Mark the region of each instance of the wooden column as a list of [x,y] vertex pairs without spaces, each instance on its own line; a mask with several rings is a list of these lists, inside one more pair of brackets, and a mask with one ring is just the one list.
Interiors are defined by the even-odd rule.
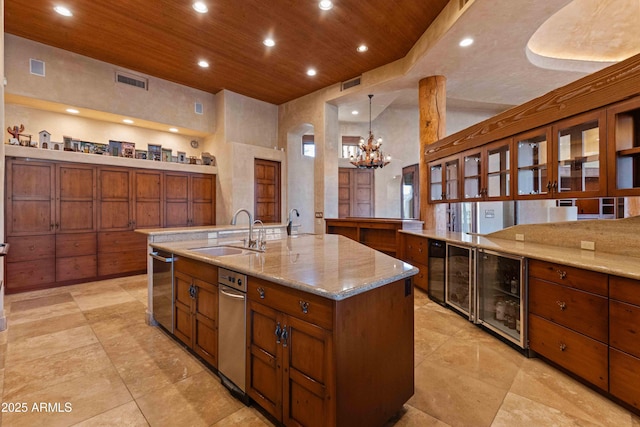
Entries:
[[443,76],[432,76],[421,79],[419,82],[420,138],[420,158],[419,169],[420,191],[420,220],[424,221],[424,229],[436,229],[436,212],[435,205],[428,204],[428,175],[429,171],[425,159],[425,153],[429,145],[439,140],[445,136],[446,127],[446,78]]

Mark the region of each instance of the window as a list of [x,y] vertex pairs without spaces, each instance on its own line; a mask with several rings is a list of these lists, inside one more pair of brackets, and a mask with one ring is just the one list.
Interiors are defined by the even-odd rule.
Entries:
[[356,136],[342,136],[342,158],[349,158],[353,156],[357,156],[359,149],[360,137]]
[[314,135],[303,135],[302,138],[302,152],[303,156],[314,157],[315,157],[315,150]]

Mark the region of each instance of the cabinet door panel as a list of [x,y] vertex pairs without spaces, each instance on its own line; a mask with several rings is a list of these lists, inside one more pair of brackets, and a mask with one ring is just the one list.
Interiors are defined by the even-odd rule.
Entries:
[[191,278],[176,272],[174,279],[174,334],[187,345],[191,346],[192,342],[192,335],[193,325],[191,311],[192,300],[189,293],[189,290],[192,284]]
[[92,278],[97,276],[97,259],[96,255],[88,255],[86,256],[79,256],[64,258],[56,258],[56,281],[61,282],[75,280]]
[[99,197],[100,201],[99,216],[99,231],[126,230],[132,228],[131,212],[133,200],[131,189],[131,178],[130,171],[125,169],[114,169],[102,168],[99,172]]
[[136,206],[135,217],[135,228],[162,228],[161,211],[161,203],[158,201],[144,202],[138,200],[135,205]]
[[43,288],[47,285],[55,282],[55,258],[52,257],[44,259],[18,262],[8,264],[6,275],[6,285],[7,293],[21,292],[33,289]]
[[131,226],[130,215],[129,217],[130,201],[106,201],[102,200],[100,204],[100,231],[115,230],[128,230]]
[[147,266],[146,257],[137,250],[129,251],[128,250],[117,253],[100,253],[98,256],[98,275],[102,276],[121,275],[126,273],[141,272],[145,271]]
[[56,228],[58,232],[63,232],[67,233],[74,232],[88,232],[96,230],[94,203],[93,201],[61,201],[59,203],[59,214]]
[[640,389],[637,384],[640,384],[640,359],[637,358],[612,348],[609,349],[610,370],[610,393],[615,396],[638,409],[640,409]]
[[55,253],[55,235],[44,235],[41,236],[8,237],[6,241],[10,244],[10,249],[6,257],[8,263],[30,260],[34,260],[52,257]]
[[640,307],[613,300],[610,300],[610,345],[626,352],[636,357],[640,357]]
[[135,172],[135,186],[134,190],[135,200],[135,215],[134,224],[136,228],[154,228],[163,226],[162,217],[162,203],[163,199],[162,194],[162,173],[158,171],[141,171],[139,170]]
[[56,256],[59,258],[63,257],[82,256],[97,253],[97,238],[96,233],[79,233],[77,234],[57,234],[55,238]]
[[97,213],[96,207],[96,168],[93,166],[69,164],[59,164],[57,168],[58,183],[57,188],[57,212],[56,232],[91,232],[97,230],[96,217]]
[[34,200],[28,201],[16,201],[9,202],[12,206],[13,213],[7,216],[8,234],[15,235],[37,234],[50,233],[54,232],[54,218],[52,212],[53,201],[38,201]]

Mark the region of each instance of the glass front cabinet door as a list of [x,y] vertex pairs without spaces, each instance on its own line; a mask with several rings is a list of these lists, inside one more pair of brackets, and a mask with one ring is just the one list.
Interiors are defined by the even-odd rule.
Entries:
[[623,196],[640,194],[640,97],[609,107],[607,113],[609,169],[609,195]]
[[509,199],[512,193],[511,186],[511,139],[499,141],[477,150],[473,150],[463,153],[462,167],[463,171],[463,192],[462,197],[465,201],[478,200],[502,200]]
[[551,190],[552,183],[549,171],[549,166],[552,160],[550,147],[551,135],[551,128],[549,127],[528,132],[515,137],[514,147],[516,160],[517,170],[515,174],[516,188],[516,198],[522,199],[531,198],[544,198],[549,197]]
[[459,177],[460,171],[460,160],[459,156],[454,156],[435,162],[429,164],[429,202],[454,202],[460,200],[460,181]]

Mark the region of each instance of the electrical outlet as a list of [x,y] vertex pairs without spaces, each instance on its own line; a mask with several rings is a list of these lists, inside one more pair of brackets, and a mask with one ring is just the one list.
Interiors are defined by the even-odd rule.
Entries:
[[323,218],[323,212],[315,212],[315,218]]
[[595,249],[595,242],[589,241],[581,241],[581,249],[594,251]]
[[518,241],[524,241],[525,239],[525,238],[524,234],[516,234],[515,236],[515,240]]

